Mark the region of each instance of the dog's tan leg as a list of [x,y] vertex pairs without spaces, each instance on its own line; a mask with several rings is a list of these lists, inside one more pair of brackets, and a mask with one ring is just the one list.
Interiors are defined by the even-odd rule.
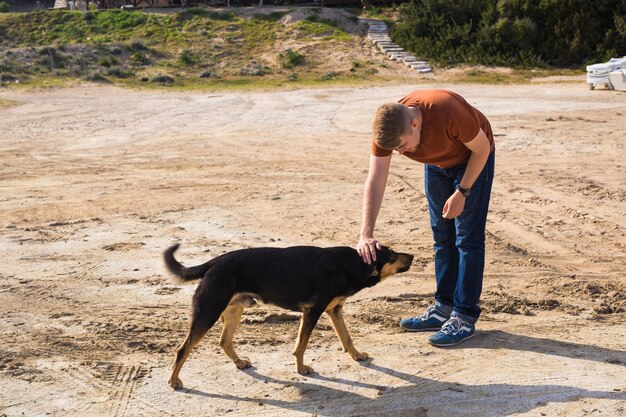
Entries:
[[210,326],[208,327],[195,325],[193,322],[185,340],[181,343],[177,349],[176,357],[171,375],[169,381],[170,386],[175,389],[179,389],[183,387],[183,383],[179,378],[179,374],[182,367],[189,355],[191,351],[198,343],[207,332]]
[[234,334],[238,326],[244,309],[241,304],[231,304],[226,309],[221,316],[224,324],[220,341],[220,345],[228,356],[235,364],[238,369],[246,368],[251,366],[250,360],[246,358],[240,358],[234,350],[232,342]]
[[330,318],[335,331],[345,351],[355,360],[364,360],[368,358],[367,353],[362,353],[357,351],[348,332],[343,316],[343,304],[338,304],[326,312]]
[[303,375],[314,372],[313,368],[304,365],[303,357],[312,331],[321,315],[322,311],[313,310],[305,306],[300,324],[299,332],[294,353],[293,353],[296,357],[296,364],[297,372]]

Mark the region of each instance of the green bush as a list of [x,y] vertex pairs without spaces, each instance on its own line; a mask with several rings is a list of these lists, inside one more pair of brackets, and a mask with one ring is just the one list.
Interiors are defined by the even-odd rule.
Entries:
[[336,72],[332,71],[330,71],[324,74],[320,77],[319,78],[320,81],[325,81],[334,80],[338,78],[339,76]]
[[168,75],[164,74],[157,74],[150,79],[151,82],[155,83],[159,83],[163,85],[171,85],[175,83],[175,82],[174,78]]
[[305,56],[289,48],[283,51],[278,54],[278,59],[280,63],[282,68],[289,69],[296,67],[296,66],[304,64],[305,60]]
[[0,13],[7,13],[10,11],[10,7],[8,3],[3,1],[0,1]]
[[133,71],[127,70],[124,69],[118,66],[114,66],[107,69],[106,72],[107,75],[115,77],[124,79],[125,78],[129,78],[135,75]]
[[624,19],[626,12],[626,3],[622,0],[530,0],[414,0],[399,7],[399,23],[391,30],[391,36],[397,43],[418,56],[446,64],[462,63],[522,66],[552,65],[557,66],[581,66],[587,63],[605,60],[612,56],[626,54],[626,26]]
[[136,52],[130,55],[130,62],[135,65],[140,66],[145,66],[150,64],[150,60],[148,56],[147,57],[144,53],[138,52]]
[[195,64],[196,63],[196,59],[194,55],[191,51],[187,50],[184,50],[184,51],[180,53],[178,60],[180,64],[187,66],[191,66]]
[[83,76],[84,79],[88,81],[97,82],[109,82],[102,74],[100,71],[96,70],[94,71],[90,71]]

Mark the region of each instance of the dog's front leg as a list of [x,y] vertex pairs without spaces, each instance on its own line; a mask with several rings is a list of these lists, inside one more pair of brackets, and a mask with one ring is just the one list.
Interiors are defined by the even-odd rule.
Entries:
[[304,365],[303,357],[312,331],[322,313],[322,311],[318,309],[313,309],[308,307],[304,307],[301,321],[295,350],[293,354],[296,356],[296,364],[297,372],[303,375],[314,372],[313,368]]
[[358,352],[354,346],[343,317],[343,304],[339,304],[326,312],[330,318],[335,331],[345,351],[355,360],[361,361],[368,358],[368,354],[363,352]]

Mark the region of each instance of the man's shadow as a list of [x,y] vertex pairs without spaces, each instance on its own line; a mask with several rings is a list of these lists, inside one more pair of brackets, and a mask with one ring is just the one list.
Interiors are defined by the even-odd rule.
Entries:
[[626,367],[626,351],[617,350],[595,346],[574,343],[514,334],[498,330],[486,330],[479,332],[473,340],[445,349],[468,349],[475,348],[519,350],[575,359],[581,359]]
[[[434,414],[455,415],[505,416],[511,414],[527,412],[550,402],[569,402],[584,398],[626,401],[626,393],[619,389],[609,391],[593,390],[561,385],[544,385],[540,384],[524,385],[502,383],[479,385],[471,382],[463,384],[434,380],[377,365],[371,359],[361,363],[365,368],[403,380],[407,384],[399,387],[389,387],[379,384],[340,378],[331,378],[314,373],[305,381],[283,380],[260,374],[253,368],[243,370],[244,374],[261,382],[296,388],[300,397],[297,401],[281,399],[279,388],[267,397],[255,398],[243,394],[214,393],[193,389],[182,389],[187,393],[217,399],[265,404],[289,410],[324,416],[374,415],[423,416],[429,411],[439,411]],[[480,337],[464,343],[464,349],[485,348],[521,350],[559,356],[596,361],[616,366],[616,375],[624,374],[624,352],[610,349],[512,334],[500,331],[482,331]],[[371,396],[355,393],[352,387],[370,389]],[[346,390],[335,388],[337,384],[346,386]]]

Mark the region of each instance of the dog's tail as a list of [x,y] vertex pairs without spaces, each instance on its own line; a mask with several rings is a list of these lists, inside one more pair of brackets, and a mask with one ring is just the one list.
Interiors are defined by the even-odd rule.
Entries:
[[176,244],[166,249],[163,256],[166,267],[175,277],[175,281],[179,283],[202,278],[210,267],[210,261],[201,265],[190,267],[185,267],[175,259],[174,254],[181,244]]

